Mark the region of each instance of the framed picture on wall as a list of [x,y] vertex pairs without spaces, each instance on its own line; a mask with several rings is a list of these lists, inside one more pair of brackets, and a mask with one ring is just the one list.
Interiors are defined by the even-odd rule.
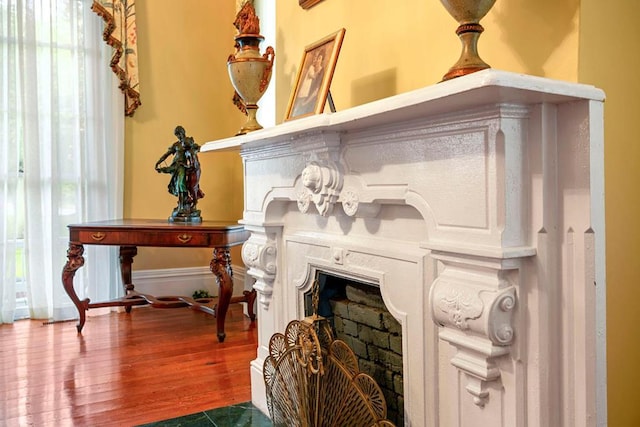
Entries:
[[299,0],[299,5],[304,9],[308,9],[320,2],[321,0]]
[[322,113],[329,94],[329,89],[342,43],[346,31],[344,28],[306,47],[298,71],[294,87],[292,91],[286,112],[285,121]]

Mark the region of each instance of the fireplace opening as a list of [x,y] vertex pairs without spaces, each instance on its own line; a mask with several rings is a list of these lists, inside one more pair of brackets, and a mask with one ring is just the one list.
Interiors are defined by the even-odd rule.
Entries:
[[[343,341],[351,348],[358,358],[359,369],[372,377],[382,389],[386,401],[388,414],[387,418],[396,425],[404,425],[403,366],[401,325],[386,308],[378,286],[372,285],[321,272],[318,276],[319,291],[318,314],[328,319],[336,338]],[[309,316],[313,313],[312,296],[309,291],[305,296],[305,315]]]

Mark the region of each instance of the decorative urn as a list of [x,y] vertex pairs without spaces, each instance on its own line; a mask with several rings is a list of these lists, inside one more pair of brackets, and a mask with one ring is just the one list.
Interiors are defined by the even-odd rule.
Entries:
[[459,59],[444,76],[442,80],[447,80],[485,69],[491,67],[481,59],[478,53],[477,46],[478,39],[484,29],[478,22],[487,14],[494,4],[496,0],[440,0],[444,7],[449,13],[459,24],[456,32],[462,43],[462,51]]
[[247,116],[247,120],[236,135],[240,135],[263,128],[256,119],[258,102],[268,87],[271,77],[275,53],[273,48],[269,46],[261,56],[259,49],[259,45],[265,38],[260,34],[259,21],[252,3],[247,0],[238,13],[234,25],[238,31],[235,41],[236,52],[229,56],[227,63],[229,76],[235,91],[233,102]]

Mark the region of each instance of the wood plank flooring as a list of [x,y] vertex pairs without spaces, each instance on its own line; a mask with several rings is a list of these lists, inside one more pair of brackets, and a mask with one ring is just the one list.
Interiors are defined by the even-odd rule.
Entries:
[[44,325],[42,321],[26,320],[16,322],[12,325],[0,325],[0,426],[134,426],[243,402],[251,400],[249,362],[256,358],[257,324],[244,316],[240,305],[232,303],[227,314],[225,329],[227,335],[224,343],[217,343],[215,317],[186,308],[170,309],[134,308],[131,313],[114,313],[88,317],[81,335],[77,334],[74,321]]

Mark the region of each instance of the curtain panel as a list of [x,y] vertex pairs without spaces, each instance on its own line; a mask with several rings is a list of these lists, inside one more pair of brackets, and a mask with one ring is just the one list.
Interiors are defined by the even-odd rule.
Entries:
[[[1,0],[0,5],[0,146],[0,323],[10,323],[21,317],[59,320],[77,317],[77,311],[64,290],[61,279],[68,243],[68,224],[122,217],[124,130],[123,100],[115,78],[108,67],[111,50],[101,39],[102,20],[90,10],[88,1],[28,0]],[[85,250],[86,265],[76,273],[76,291],[81,299],[105,300],[121,295],[116,248],[95,248]]]
[[125,116],[133,116],[137,107],[141,105],[139,87],[137,51],[137,32],[135,16],[135,0],[94,0],[91,9],[104,19],[105,23],[103,38],[114,50],[110,64],[111,68],[118,78],[120,83],[120,87],[125,97]]

